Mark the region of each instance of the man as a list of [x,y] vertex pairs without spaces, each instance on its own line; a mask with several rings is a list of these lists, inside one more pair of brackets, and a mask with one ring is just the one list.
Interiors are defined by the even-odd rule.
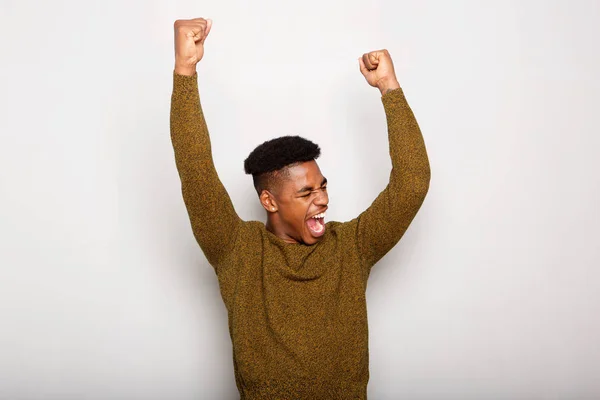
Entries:
[[368,330],[365,292],[371,267],[399,241],[420,207],[428,190],[430,173],[425,145],[417,123],[397,80],[389,53],[385,50],[370,52],[359,59],[360,70],[370,85],[379,88],[387,118],[392,170],[389,183],[368,209],[355,219],[344,223],[324,221],[328,204],[327,183],[315,160],[321,151],[313,142],[297,137],[283,137],[262,144],[253,151],[245,162],[246,172],[252,174],[260,202],[267,212],[267,223],[241,221],[213,165],[209,135],[201,107],[197,85],[196,64],[203,58],[205,41],[211,29],[212,20],[198,19],[175,21],[175,63],[171,115],[171,135],[184,198],[194,234],[207,259],[215,269],[228,315],[236,383],[242,399],[366,399],[368,378]]

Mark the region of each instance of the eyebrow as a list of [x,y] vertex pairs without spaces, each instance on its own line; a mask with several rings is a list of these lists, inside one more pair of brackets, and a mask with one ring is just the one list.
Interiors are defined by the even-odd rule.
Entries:
[[[296,192],[299,193],[316,190],[309,186],[306,186],[301,189]],[[323,185],[327,184],[327,179],[324,177],[321,183],[320,187],[325,186]]]

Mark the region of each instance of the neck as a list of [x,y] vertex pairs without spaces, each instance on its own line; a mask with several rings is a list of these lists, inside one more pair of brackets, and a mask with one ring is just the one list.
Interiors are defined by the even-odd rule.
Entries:
[[269,215],[267,221],[265,225],[266,229],[282,240],[287,243],[294,244],[300,243],[295,239],[286,233],[282,226],[278,223],[274,221],[275,218],[271,215]]

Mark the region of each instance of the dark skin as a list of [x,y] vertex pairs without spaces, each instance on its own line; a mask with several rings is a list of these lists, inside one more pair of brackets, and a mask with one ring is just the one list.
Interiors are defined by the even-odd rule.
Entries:
[[268,213],[266,229],[288,243],[312,245],[318,242],[322,237],[323,231],[320,236],[313,233],[307,225],[307,220],[318,214],[325,212],[328,207],[327,180],[322,174],[315,160],[287,166],[287,173],[282,175],[274,187],[262,191],[259,197],[262,205]]

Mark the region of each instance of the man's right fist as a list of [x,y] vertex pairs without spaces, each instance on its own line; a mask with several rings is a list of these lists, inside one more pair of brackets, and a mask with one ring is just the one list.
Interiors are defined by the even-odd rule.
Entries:
[[177,20],[174,24],[175,46],[175,72],[178,74],[192,76],[196,71],[196,64],[203,58],[204,52],[204,43],[211,29],[212,23],[210,19],[197,18],[189,20]]

